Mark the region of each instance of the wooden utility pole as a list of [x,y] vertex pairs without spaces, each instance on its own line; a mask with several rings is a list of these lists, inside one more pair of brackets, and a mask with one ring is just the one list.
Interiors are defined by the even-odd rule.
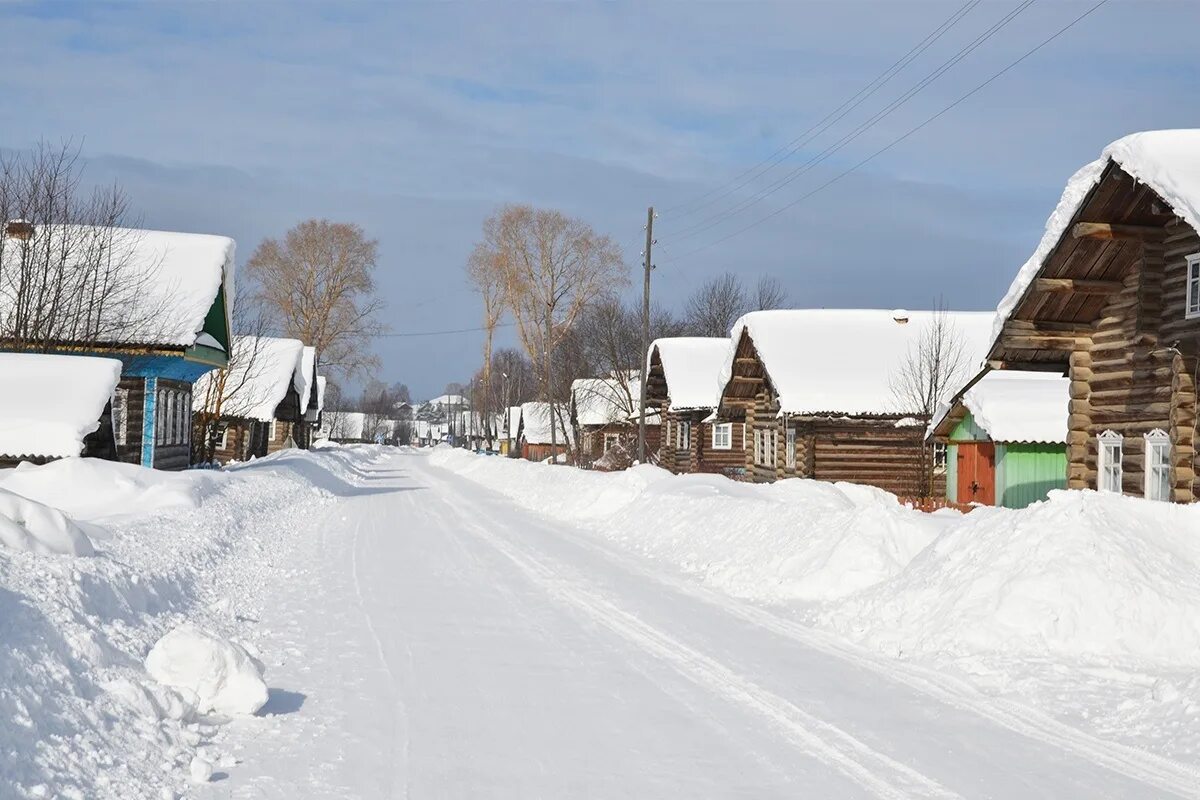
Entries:
[[644,257],[644,288],[642,318],[642,364],[640,368],[640,387],[638,453],[638,462],[645,463],[646,458],[646,412],[648,373],[648,357],[650,322],[650,278],[652,267],[653,228],[654,210],[652,206],[648,208]]

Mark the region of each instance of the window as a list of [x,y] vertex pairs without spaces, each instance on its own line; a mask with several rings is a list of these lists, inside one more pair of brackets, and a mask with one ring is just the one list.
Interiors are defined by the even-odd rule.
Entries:
[[716,423],[712,425],[712,448],[715,450],[730,450],[732,447],[732,423]]
[[226,427],[222,429],[220,438],[217,447],[218,450],[228,450],[229,428]]
[[934,442],[932,446],[932,464],[935,472],[945,472],[947,464],[947,443]]
[[1158,501],[1169,501],[1171,497],[1170,472],[1170,461],[1171,445],[1169,437],[1164,431],[1157,429],[1146,434],[1145,439],[1146,447],[1144,496],[1148,499]]
[[676,422],[676,450],[690,450],[690,432],[691,422]]
[[754,453],[753,460],[755,464],[762,464],[761,430],[753,430],[753,443]]
[[786,431],[785,443],[786,449],[785,464],[788,469],[795,469],[796,465],[796,433],[795,429],[789,427]]
[[1106,431],[1098,436],[1098,490],[1103,491],[1120,493],[1122,489],[1123,438],[1113,431]]
[[129,389],[117,388],[113,396],[111,418],[115,442],[116,446],[123,446],[127,444],[128,407]]
[[1187,299],[1186,316],[1190,318],[1200,316],[1200,253],[1196,253],[1187,256]]
[[276,420],[272,419],[269,424],[268,435],[268,440],[273,442],[276,438],[277,432],[277,425]]
[[777,463],[777,445],[778,433],[777,429],[772,428],[768,433],[769,441],[769,447],[767,455],[769,464],[771,467],[775,467]]
[[773,429],[759,429],[754,431],[755,449],[755,463],[761,466],[774,467],[776,463],[776,457],[777,431]]
[[611,449],[618,446],[620,437],[619,434],[613,433],[604,433],[603,452],[606,453]]
[[155,441],[156,445],[161,445],[165,443],[166,422],[169,415],[168,408],[168,396],[165,390],[156,390],[156,397],[154,418],[155,436]]
[[190,391],[183,393],[182,416],[183,420],[182,441],[185,444],[190,445],[190,440],[192,420],[192,396]]

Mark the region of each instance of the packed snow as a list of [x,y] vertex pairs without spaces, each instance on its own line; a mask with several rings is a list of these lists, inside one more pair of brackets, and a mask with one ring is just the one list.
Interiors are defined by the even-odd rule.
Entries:
[[993,315],[982,312],[953,312],[828,309],[795,309],[751,312],[736,321],[727,344],[720,380],[722,387],[732,375],[736,350],[743,331],[750,337],[779,400],[781,414],[882,414],[911,413],[918,409],[906,408],[893,387],[906,360],[915,354],[923,338],[930,335],[931,326],[943,321],[954,341],[962,348],[964,362],[975,371],[985,356]]
[[66,458],[79,456],[83,450],[84,438],[99,428],[100,418],[113,395],[121,374],[121,361],[106,358],[25,353],[0,353],[0,375],[4,376],[5,391],[0,392],[0,457]]
[[722,366],[728,354],[729,340],[724,338],[706,337],[673,337],[654,340],[646,359],[652,360],[653,353],[657,350],[667,385],[667,393],[670,404],[668,410],[673,411],[713,409],[718,405],[724,385],[721,375]]
[[941,408],[928,425],[930,430],[936,429],[955,404],[960,403],[970,412],[977,425],[996,442],[1037,443],[1065,443],[1068,428],[1069,388],[1070,380],[1056,373],[1009,370],[994,370],[989,372]]
[[1130,175],[1151,188],[1192,228],[1200,230],[1200,128],[1138,132],[1109,143],[1098,159],[1082,167],[1070,178],[1058,203],[1047,221],[1044,233],[1032,255],[1022,266],[997,308],[992,331],[993,342],[999,339],[1005,322],[1027,292],[1047,257],[1060,240],[1086,198],[1096,185],[1110,161],[1114,162]]

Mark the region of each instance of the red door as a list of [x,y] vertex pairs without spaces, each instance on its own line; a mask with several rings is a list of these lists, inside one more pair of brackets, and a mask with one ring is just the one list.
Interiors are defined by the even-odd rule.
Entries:
[[995,505],[995,451],[994,444],[990,442],[970,442],[957,444],[957,501],[961,503],[977,503],[989,505]]

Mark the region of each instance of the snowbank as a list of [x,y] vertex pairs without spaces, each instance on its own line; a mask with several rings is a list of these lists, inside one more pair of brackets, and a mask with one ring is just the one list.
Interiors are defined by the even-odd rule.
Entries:
[[179,691],[199,714],[214,712],[230,716],[255,714],[268,700],[268,690],[263,678],[263,668],[242,646],[186,623],[176,628],[160,639],[150,651],[145,662],[147,672],[159,683]]
[[94,554],[93,545],[85,533],[59,510],[0,489],[0,544],[15,550],[44,554],[52,554],[78,556],[90,556]]
[[708,475],[673,476],[654,467],[640,467],[621,473],[602,473],[476,456],[443,448],[430,455],[433,463],[453,470],[551,518],[579,523],[626,548],[672,564],[733,595],[771,602],[806,600],[818,622],[891,654],[984,654],[1026,657],[1062,656],[1079,659],[1137,659],[1163,664],[1200,665],[1200,509],[1090,492],[1053,492],[1049,500],[1021,510],[979,509],[965,516],[948,510],[929,515],[901,507],[892,495],[867,487],[793,479],[769,485],[747,485]]

